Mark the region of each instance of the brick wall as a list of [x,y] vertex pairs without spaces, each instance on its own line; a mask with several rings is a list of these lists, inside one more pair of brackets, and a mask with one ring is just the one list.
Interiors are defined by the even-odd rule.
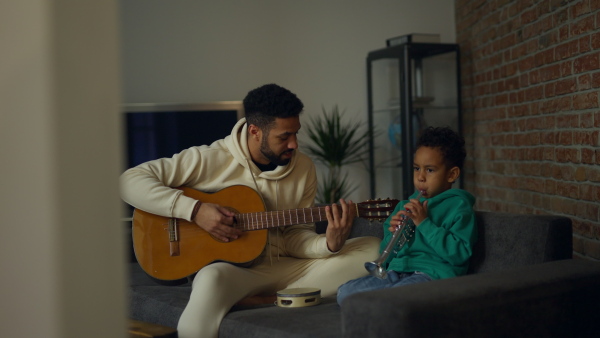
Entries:
[[600,112],[599,105],[600,71],[600,0],[569,1],[565,0],[455,0],[457,42],[461,48],[462,96],[465,132],[469,155],[465,170],[466,188],[478,197],[476,208],[480,210],[543,214],[556,214],[571,217],[574,225],[574,256],[600,260]]

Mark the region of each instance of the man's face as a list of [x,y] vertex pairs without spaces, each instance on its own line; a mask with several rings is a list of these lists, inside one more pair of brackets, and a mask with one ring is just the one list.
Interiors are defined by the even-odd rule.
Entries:
[[290,117],[288,118],[276,118],[273,126],[265,132],[263,132],[261,141],[260,152],[269,162],[280,166],[288,164],[292,157],[294,150],[298,148],[297,135],[298,132],[301,127],[299,117]]

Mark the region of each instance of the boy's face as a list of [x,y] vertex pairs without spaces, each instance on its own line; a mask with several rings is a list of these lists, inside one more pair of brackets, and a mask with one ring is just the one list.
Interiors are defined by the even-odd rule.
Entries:
[[458,167],[448,168],[445,163],[444,159],[441,152],[438,148],[424,147],[419,147],[415,153],[413,171],[413,179],[416,190],[426,190],[424,197],[431,198],[451,188],[453,182],[458,178],[460,171]]

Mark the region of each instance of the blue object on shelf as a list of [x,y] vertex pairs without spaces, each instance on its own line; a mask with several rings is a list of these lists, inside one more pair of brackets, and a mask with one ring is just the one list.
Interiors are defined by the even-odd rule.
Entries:
[[401,150],[401,130],[400,117],[398,116],[390,125],[388,128],[388,137],[393,146]]

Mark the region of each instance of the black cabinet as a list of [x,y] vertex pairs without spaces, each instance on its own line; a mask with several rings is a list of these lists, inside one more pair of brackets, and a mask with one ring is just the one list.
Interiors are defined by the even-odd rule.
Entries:
[[[407,198],[414,190],[412,175],[412,165],[416,139],[419,131],[428,126],[448,126],[457,131],[462,132],[461,124],[459,50],[457,44],[406,43],[370,52],[367,58],[367,76],[369,127],[371,128],[369,161],[371,198]],[[458,184],[462,188],[462,179]]]

